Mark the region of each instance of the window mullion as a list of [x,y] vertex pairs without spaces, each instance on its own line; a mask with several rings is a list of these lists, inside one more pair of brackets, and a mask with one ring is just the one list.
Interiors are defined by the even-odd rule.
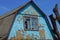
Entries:
[[30,21],[31,29],[32,31],[32,18],[30,16]]

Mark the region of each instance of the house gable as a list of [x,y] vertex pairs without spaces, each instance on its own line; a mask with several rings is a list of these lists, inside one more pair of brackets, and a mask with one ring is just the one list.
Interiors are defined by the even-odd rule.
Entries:
[[[28,3],[27,5],[26,5],[21,9],[17,12],[16,17],[13,23],[10,33],[9,33],[8,39],[19,37],[21,38],[21,36],[23,36],[22,38],[25,38],[26,39],[27,37],[32,37],[32,35],[34,35],[34,37],[38,39],[44,38],[44,39],[50,39],[53,40],[53,37],[52,34],[49,28],[51,26],[49,24],[45,14],[41,10],[39,10],[39,8],[33,2]],[[34,31],[32,30],[32,31],[26,31],[24,30],[24,23],[23,22],[24,22],[24,19],[23,16],[34,16],[34,17],[37,16],[38,20],[39,31]],[[19,35],[21,31],[21,35]],[[35,36],[37,34],[37,36]],[[34,33],[32,34],[32,33]],[[25,34],[23,35],[23,34]],[[38,36],[38,37],[37,36]]]

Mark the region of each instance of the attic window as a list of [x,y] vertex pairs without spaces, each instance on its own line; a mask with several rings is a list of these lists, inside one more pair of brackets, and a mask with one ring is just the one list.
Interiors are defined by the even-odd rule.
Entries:
[[38,18],[34,16],[35,17],[31,16],[24,16],[24,29],[27,30],[38,30]]

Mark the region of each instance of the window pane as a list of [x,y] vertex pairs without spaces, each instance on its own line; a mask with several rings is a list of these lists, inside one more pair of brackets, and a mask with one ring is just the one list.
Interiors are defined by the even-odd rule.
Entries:
[[24,18],[24,27],[26,30],[30,29],[30,18]]
[[32,29],[34,30],[38,30],[38,22],[37,18],[32,17]]

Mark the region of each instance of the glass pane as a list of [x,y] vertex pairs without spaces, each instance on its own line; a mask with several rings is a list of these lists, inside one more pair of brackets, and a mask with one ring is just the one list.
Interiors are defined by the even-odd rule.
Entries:
[[24,26],[26,30],[29,30],[30,28],[30,18],[24,18]]
[[34,30],[38,30],[38,26],[37,28],[38,25],[38,21],[37,18],[32,17],[32,29]]

